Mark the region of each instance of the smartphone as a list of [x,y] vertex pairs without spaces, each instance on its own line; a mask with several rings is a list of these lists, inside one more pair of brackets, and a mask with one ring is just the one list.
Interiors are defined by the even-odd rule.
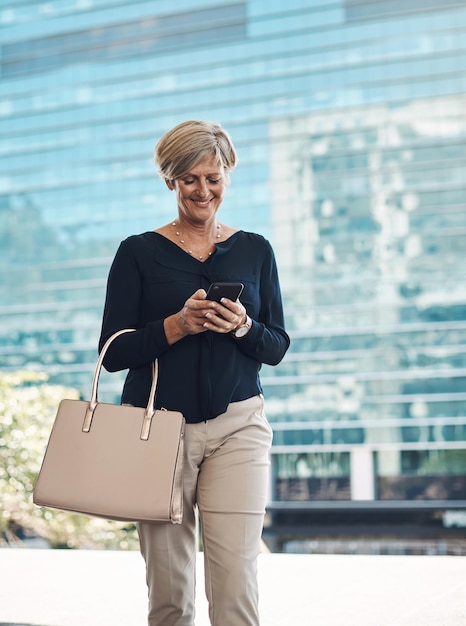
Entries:
[[245,286],[241,283],[231,282],[232,283],[224,282],[213,282],[210,286],[207,292],[206,299],[215,301],[220,302],[221,298],[225,297],[235,302],[241,294]]

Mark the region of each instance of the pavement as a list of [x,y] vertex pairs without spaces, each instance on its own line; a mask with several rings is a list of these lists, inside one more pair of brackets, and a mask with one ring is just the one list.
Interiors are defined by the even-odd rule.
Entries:
[[[259,557],[259,574],[262,626],[466,626],[466,557],[456,556],[305,555],[301,554],[264,554]],[[0,626],[146,626],[146,596],[144,564],[139,552],[127,551],[43,550],[11,548],[0,550]],[[209,626],[202,581],[202,554],[198,555],[197,626]]]

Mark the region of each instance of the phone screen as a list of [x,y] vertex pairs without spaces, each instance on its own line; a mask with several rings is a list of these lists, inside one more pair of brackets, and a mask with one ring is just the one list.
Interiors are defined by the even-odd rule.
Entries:
[[241,294],[243,290],[244,286],[242,283],[228,283],[216,282],[211,284],[206,295],[206,299],[215,301],[220,302],[221,298],[225,297],[235,302]]

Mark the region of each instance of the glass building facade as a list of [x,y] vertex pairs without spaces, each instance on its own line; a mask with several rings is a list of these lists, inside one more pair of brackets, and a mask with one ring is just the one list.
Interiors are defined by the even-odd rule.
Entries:
[[[330,502],[432,502],[458,507],[466,504],[466,0],[178,0],[127,1],[117,0],[3,0],[0,9],[0,366],[5,370],[36,368],[48,372],[51,379],[89,392],[109,265],[120,241],[130,234],[152,229],[174,218],[173,199],[155,173],[151,157],[155,141],[169,128],[184,119],[203,118],[221,122],[231,133],[241,158],[222,209],[222,221],[243,229],[261,232],[273,242],[279,266],[292,348],[279,368],[264,367],[262,379],[275,434],[272,458],[271,506],[276,508]],[[105,374],[100,387],[101,399],[117,398],[122,377]]]

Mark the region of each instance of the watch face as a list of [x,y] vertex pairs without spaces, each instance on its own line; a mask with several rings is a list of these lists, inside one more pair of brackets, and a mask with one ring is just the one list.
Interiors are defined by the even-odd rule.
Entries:
[[237,329],[233,334],[236,338],[240,338],[245,336],[248,333],[252,326],[252,321],[250,317],[246,315],[246,320],[244,324]]

